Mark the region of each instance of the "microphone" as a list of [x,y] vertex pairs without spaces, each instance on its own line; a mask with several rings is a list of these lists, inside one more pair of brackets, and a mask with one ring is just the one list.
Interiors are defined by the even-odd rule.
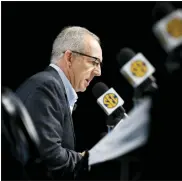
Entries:
[[134,89],[134,99],[137,99],[143,95],[141,94],[152,91],[157,88],[157,84],[155,82],[155,78],[153,75],[154,71],[155,73],[155,68],[147,59],[142,53],[136,53],[131,49],[126,47],[122,49],[121,49],[116,58],[118,62],[120,69],[120,73],[127,79],[130,84]]
[[122,119],[129,116],[125,113],[125,109],[121,106],[124,104],[124,100],[120,97],[116,91],[112,88],[109,89],[108,86],[101,82],[99,82],[95,84],[92,90],[93,95],[94,95],[97,100],[97,102],[101,108],[102,108],[109,118],[113,117],[111,118],[113,119],[108,119],[107,124],[108,128],[108,132],[110,132],[118,122]]
[[176,71],[180,70],[182,61],[182,44],[176,48],[171,52],[168,55],[165,62],[165,66],[168,73],[171,74],[175,72]]
[[165,52],[168,53],[172,51],[177,47],[182,44],[182,9],[175,9],[170,3],[166,2],[159,2],[161,3],[156,3],[156,4],[152,11],[152,15],[154,22],[154,26],[153,24],[152,30],[154,34],[158,40]]

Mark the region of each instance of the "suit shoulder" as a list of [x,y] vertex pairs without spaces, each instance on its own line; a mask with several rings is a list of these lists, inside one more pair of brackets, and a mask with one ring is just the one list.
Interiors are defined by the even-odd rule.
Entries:
[[51,74],[50,72],[46,71],[43,71],[39,72],[33,75],[26,80],[25,80],[23,84],[33,84],[39,87],[39,86],[46,85],[54,85],[59,84],[58,78],[59,78],[57,74],[55,77],[55,74]]
[[52,81],[56,83],[57,83],[57,81],[56,77],[51,74],[52,73],[45,71],[41,71],[43,72],[40,72],[30,77],[30,81],[34,81],[38,84],[46,83],[47,82]]
[[20,86],[16,91],[18,94],[22,94],[23,91],[23,94],[28,94],[32,93],[37,90],[50,90],[55,93],[58,94],[65,91],[64,90],[63,85],[61,83],[61,77],[60,79],[59,75],[53,74],[47,71],[43,71],[35,74],[23,82]]

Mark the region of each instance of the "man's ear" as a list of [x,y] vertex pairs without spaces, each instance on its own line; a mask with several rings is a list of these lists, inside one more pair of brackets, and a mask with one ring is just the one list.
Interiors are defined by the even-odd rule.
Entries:
[[68,66],[69,68],[72,64],[72,52],[70,50],[66,50],[68,51],[65,51],[65,56],[64,54],[66,62],[66,63]]

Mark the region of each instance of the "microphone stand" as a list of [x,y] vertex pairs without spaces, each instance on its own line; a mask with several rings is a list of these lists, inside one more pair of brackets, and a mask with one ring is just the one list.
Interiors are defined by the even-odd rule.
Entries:
[[[125,121],[123,120],[129,116],[125,113],[123,113],[123,117],[119,119],[117,120],[119,121],[115,121],[115,124],[111,123],[113,124],[107,124],[107,131],[109,134],[120,121]],[[113,118],[111,119],[115,119],[117,118]]]
[[144,99],[142,99],[145,94],[146,96],[149,92],[149,94],[155,92],[155,90],[159,89],[158,88],[158,84],[157,86],[155,77],[151,76],[149,78],[140,85],[134,89],[134,94],[133,98],[134,106],[136,106]]

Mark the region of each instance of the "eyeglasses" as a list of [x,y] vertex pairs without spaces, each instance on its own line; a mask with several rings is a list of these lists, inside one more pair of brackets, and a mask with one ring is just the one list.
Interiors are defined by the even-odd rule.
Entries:
[[[101,68],[103,65],[103,64],[99,58],[95,57],[82,53],[75,51],[71,51],[74,53],[76,53],[80,55],[88,57],[93,59],[95,60],[93,60],[96,66],[99,66],[99,64]],[[64,51],[64,53],[65,53],[65,52]]]

